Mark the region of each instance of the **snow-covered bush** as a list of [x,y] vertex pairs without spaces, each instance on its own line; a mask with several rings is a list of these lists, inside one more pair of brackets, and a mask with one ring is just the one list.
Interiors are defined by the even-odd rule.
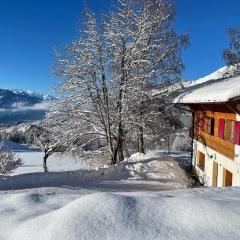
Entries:
[[172,151],[190,151],[191,149],[191,138],[186,134],[188,133],[184,134],[183,134],[176,136],[172,144]]
[[2,145],[0,145],[0,175],[7,175],[12,170],[17,167],[17,165],[23,164],[22,163],[22,159],[17,157],[16,154],[15,154],[9,150],[5,149],[6,148]]

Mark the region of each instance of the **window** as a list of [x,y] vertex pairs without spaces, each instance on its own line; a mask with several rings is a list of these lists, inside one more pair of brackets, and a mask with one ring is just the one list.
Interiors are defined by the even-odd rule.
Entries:
[[234,121],[230,120],[226,120],[225,123],[224,136],[224,140],[228,141],[232,143],[234,143]]
[[206,117],[205,120],[204,128],[205,132],[211,135],[214,135],[214,131],[215,119],[210,117]]
[[210,135],[214,135],[215,123],[215,119],[213,118],[211,118],[211,122]]
[[209,134],[210,133],[211,123],[211,118],[206,116],[204,120],[204,132]]
[[234,144],[240,145],[240,122],[238,121],[236,121],[234,125]]
[[224,139],[224,135],[225,125],[225,119],[220,118],[219,120],[218,131],[218,137],[222,139]]
[[197,166],[204,171],[205,167],[205,154],[201,153],[203,152],[198,151],[197,154]]

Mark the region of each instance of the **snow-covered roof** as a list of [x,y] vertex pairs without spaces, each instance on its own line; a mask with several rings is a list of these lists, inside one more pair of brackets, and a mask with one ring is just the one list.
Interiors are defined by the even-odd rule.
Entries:
[[216,103],[227,102],[235,98],[236,98],[240,97],[240,77],[234,77],[226,79],[220,81],[209,83],[208,85],[202,86],[199,87],[183,93],[174,99],[173,103]]

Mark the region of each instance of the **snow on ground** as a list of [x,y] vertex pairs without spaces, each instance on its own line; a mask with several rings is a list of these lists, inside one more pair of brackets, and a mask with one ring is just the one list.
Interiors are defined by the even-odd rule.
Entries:
[[84,188],[76,190],[65,188],[40,188],[36,189],[4,192],[0,192],[0,240],[9,240],[79,240],[83,239],[94,240],[131,240],[135,239],[148,240],[162,239],[166,240],[201,239],[209,239],[213,240],[230,239],[232,240],[239,239],[240,233],[240,188],[220,189],[194,189],[159,192],[105,192],[94,189],[91,190]]
[[[85,162],[75,158],[68,156],[64,156],[64,157],[57,155],[59,154],[54,154],[49,157],[47,161],[48,163],[48,170],[52,172],[71,171],[88,168],[88,164]],[[17,175],[21,174],[39,172],[43,172],[43,153],[41,152],[18,152],[17,155],[24,160],[24,164],[20,166],[11,173],[10,175]]]
[[[96,186],[102,190],[116,191],[120,190],[131,191],[144,191],[149,190],[154,191],[169,190],[188,187],[190,183],[186,176],[185,172],[180,168],[177,162],[161,154],[161,157],[153,158],[149,158],[141,160],[128,159],[117,165],[108,168],[90,169],[83,169],[83,168],[73,171],[48,172],[50,173],[36,172],[17,175],[18,169],[10,176],[4,176],[0,177],[0,190],[4,190],[23,189],[39,187],[60,187],[65,186],[78,188],[87,185]],[[22,172],[24,171],[20,170],[18,171]]]
[[16,189],[40,187],[57,187],[65,185],[67,186],[80,187],[88,182],[92,185],[97,185],[102,189],[106,189],[110,190],[117,189],[125,189],[129,191],[135,189],[142,190],[146,190],[150,189],[156,191],[183,188],[188,187],[190,183],[186,176],[185,172],[180,168],[178,163],[168,156],[165,156],[161,151],[149,151],[145,154],[141,155],[137,154],[132,155],[130,159],[127,159],[121,163],[112,167],[95,169],[91,168],[86,161],[81,160],[68,156],[61,157],[57,153],[49,157],[48,162],[49,173],[43,173],[42,160],[43,154],[38,149],[30,148],[26,146],[7,141],[5,144],[19,156],[23,159],[24,164],[19,166],[8,176],[0,177],[0,190]]
[[[2,142],[6,147],[14,152],[22,159],[23,159],[23,165],[20,165],[18,168],[14,169],[10,175],[17,175],[21,174],[39,172],[43,172],[43,153],[39,150],[41,149],[31,147],[13,142],[4,140],[5,141],[0,141],[0,143]],[[76,170],[89,168],[89,166],[86,162],[76,158],[69,156],[61,156],[58,154],[53,154],[47,159],[48,167],[49,171],[53,172],[70,171],[74,171]]]
[[[189,184],[184,172],[170,156],[180,158],[186,158],[185,154],[172,153],[166,154],[155,150],[144,155],[135,154],[118,165],[107,168],[102,168],[97,170],[89,169],[79,169],[75,171],[53,172],[46,173],[36,172],[0,177],[0,240],[80,240],[84,239],[93,240],[151,240],[162,239],[166,240],[203,239],[219,240],[224,239],[239,239],[240,233],[240,188],[216,189],[199,188],[195,189],[185,189]],[[27,150],[17,152],[21,154],[28,154]],[[38,155],[34,155],[33,163]],[[31,151],[29,159],[33,156]],[[28,168],[26,162],[24,167]],[[29,167],[35,172],[34,168]]]

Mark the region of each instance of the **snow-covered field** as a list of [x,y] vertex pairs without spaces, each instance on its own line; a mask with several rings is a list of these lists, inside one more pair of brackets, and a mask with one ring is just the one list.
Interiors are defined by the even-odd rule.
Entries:
[[[18,144],[11,141],[0,141],[0,143],[3,142],[6,147],[11,150],[19,156],[23,161],[23,165],[21,165],[17,168],[12,171],[11,176],[16,175],[22,174],[29,173],[43,172],[43,154],[40,150],[36,148],[32,148],[25,145]],[[76,170],[89,168],[89,166],[86,162],[81,160],[81,159],[74,158],[70,156],[61,156],[58,154],[53,154],[47,159],[48,167],[49,171],[53,172],[70,171],[74,171]]]
[[[29,160],[24,157],[24,164],[16,169],[8,176],[4,176],[0,177],[0,190],[4,190],[23,189],[41,187],[60,187],[64,186],[77,188],[86,187],[97,189],[101,191],[155,191],[170,190],[188,187],[190,183],[186,176],[185,172],[180,168],[177,162],[163,155],[149,155],[149,157],[133,157],[124,161],[118,165],[106,168],[93,169],[87,168],[87,164],[83,162],[78,165],[74,162],[71,163],[72,158],[69,158],[69,162],[65,159],[58,159],[56,156],[48,160],[50,165],[52,159],[52,167],[48,173],[44,173],[41,164],[41,160],[34,163],[34,159],[37,159],[40,153],[38,152],[28,152],[18,154],[27,157],[29,153]],[[71,169],[75,168],[79,167],[78,169],[72,170]]]
[[215,240],[224,239],[238,240],[240,235],[240,188],[224,189],[196,189],[180,190],[161,192],[119,192],[99,191],[95,189],[83,188],[77,190],[61,187],[63,188],[42,188],[16,191],[0,192],[0,240],[9,240],[78,240],[85,239],[92,240],[96,239],[107,240],[129,240],[142,239],[151,240],[162,239],[167,240],[198,239]]
[[[78,159],[71,157],[62,157],[56,154],[52,154],[48,159],[48,167],[49,171],[54,172],[69,171],[73,171],[81,169],[84,169],[88,167],[87,163]],[[16,169],[9,175],[15,175],[27,173],[39,172],[43,172],[43,153],[41,152],[18,152],[17,155],[23,159],[24,163],[22,166],[20,166]]]
[[82,162],[78,165],[71,159],[59,159],[57,155],[49,159],[49,168],[51,172],[47,173],[42,173],[42,155],[35,149],[29,149],[24,146],[14,146],[15,152],[23,157],[25,163],[14,171],[10,176],[0,176],[0,240],[80,240],[84,239],[91,240],[126,240],[185,239],[234,239],[239,239],[240,233],[240,188],[216,189],[199,188],[195,189],[187,189],[189,182],[184,172],[175,161],[169,158],[177,156],[185,162],[187,155],[183,154],[171,153],[169,157],[158,152],[149,152],[147,156],[136,154],[129,159],[116,166],[96,170],[90,169]]

